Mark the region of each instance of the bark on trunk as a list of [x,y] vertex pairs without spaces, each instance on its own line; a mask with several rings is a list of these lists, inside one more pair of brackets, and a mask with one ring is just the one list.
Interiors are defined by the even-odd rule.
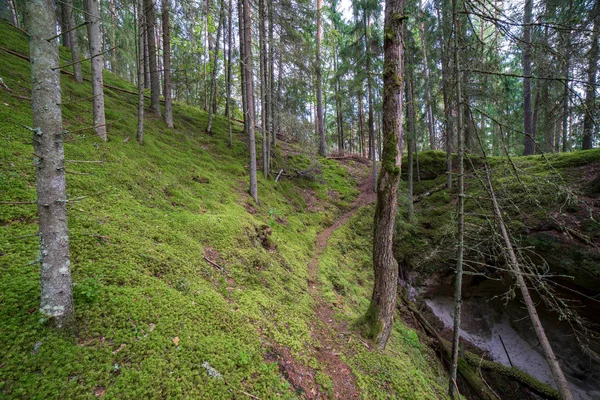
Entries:
[[374,219],[373,254],[374,270],[374,287],[371,301],[366,317],[366,322],[370,329],[369,335],[373,337],[380,349],[384,349],[392,329],[395,306],[398,275],[398,265],[392,250],[397,204],[398,185],[400,180],[403,132],[402,123],[403,106],[402,93],[403,78],[402,65],[402,29],[404,18],[404,0],[386,0],[385,11],[384,59],[383,76],[384,84],[383,107],[383,144],[382,166],[377,185],[377,200]]
[[144,116],[144,84],[145,70],[144,66],[145,54],[145,40],[146,30],[144,9],[143,4],[143,0],[138,0],[137,4],[138,18],[138,51],[137,74],[138,100],[137,113],[138,117],[137,134],[138,144],[143,145]]
[[56,41],[46,41],[56,33],[55,17],[55,2],[51,0],[32,0],[26,2],[26,19],[30,36],[30,59],[33,85],[31,98],[34,131],[33,141],[36,169],[36,185],[39,226],[39,246],[41,273],[41,291],[40,312],[59,327],[64,327],[73,313],[72,288],[66,208],[66,186],[62,130],[60,72],[56,67],[59,63],[58,47]]
[[369,144],[369,150],[372,161],[372,171],[374,184],[373,188],[373,192],[377,192],[377,187],[376,183],[377,179],[377,152],[375,146],[374,116],[373,85],[371,70],[371,54],[372,54],[369,35],[368,34],[369,25],[370,21],[365,12],[364,18],[366,49],[366,64],[368,96],[368,103],[369,107],[368,114]]
[[[144,85],[145,89],[150,89],[151,85],[150,68],[150,63],[148,55],[149,54],[148,41],[148,31],[147,26],[144,31],[144,55],[145,53],[144,62]],[[142,8],[142,12],[144,12],[144,8]]]
[[451,107],[451,80],[450,76],[448,55],[449,51],[449,42],[451,35],[450,24],[448,21],[448,15],[450,12],[448,5],[448,0],[442,0],[442,12],[444,16],[443,18],[438,8],[437,12],[439,21],[442,28],[442,34],[439,36],[442,60],[442,78],[445,125],[445,149],[446,153],[447,185],[449,191],[452,187],[452,144],[454,127],[453,124]]
[[258,204],[257,182],[256,143],[255,142],[255,122],[254,99],[254,86],[252,48],[252,18],[251,13],[252,9],[251,0],[243,0],[244,38],[244,50],[245,58],[244,62],[245,80],[245,93],[247,100],[247,109],[245,113],[247,117],[247,125],[249,142],[250,164],[250,186],[249,193]]
[[591,149],[593,144],[594,122],[595,113],[596,91],[596,75],[598,67],[598,31],[600,28],[600,0],[596,0],[594,8],[590,14],[591,18],[594,22],[590,49],[588,55],[588,85],[586,89],[585,108],[582,147],[583,150]]
[[163,42],[164,88],[163,92],[165,104],[165,121],[168,128],[173,128],[172,99],[171,65],[171,45],[170,34],[169,11],[169,0],[162,0],[162,14]]
[[[436,145],[433,112],[431,101],[430,88],[430,74],[428,64],[427,51],[425,43],[425,31],[424,24],[423,20],[420,23],[421,45],[423,57],[424,76],[425,84],[425,103],[427,114],[430,147],[432,150],[436,150]],[[421,3],[419,3],[419,14],[421,15],[421,19],[423,19],[422,15]]]
[[272,153],[277,141],[275,131],[275,115],[274,96],[275,84],[274,61],[274,15],[273,11],[274,3],[275,2],[271,1],[267,3],[268,5],[268,21],[269,25],[268,46],[268,61],[269,87],[267,97],[267,102],[269,110],[268,117],[269,115],[268,128],[270,132],[269,136],[271,139],[269,158],[269,166],[271,166]]
[[70,8],[68,6],[65,2],[60,3],[60,17],[59,21],[60,25],[62,41],[62,45],[65,47],[70,47],[69,37],[68,32],[70,28],[68,22],[68,13]]
[[249,137],[248,126],[248,118],[247,111],[248,109],[246,91],[246,76],[245,65],[246,55],[244,45],[245,47],[245,38],[244,15],[244,0],[238,0],[238,22],[239,32],[240,72],[240,76],[242,100],[242,110],[244,118],[244,132],[247,137]]
[[157,116],[161,116],[160,103],[160,82],[157,58],[156,33],[156,17],[153,0],[144,0],[146,24],[148,47],[148,52],[146,55],[149,61],[150,80],[151,98],[151,111]]
[[[223,21],[225,16],[224,11],[224,1],[222,0],[220,2],[219,21],[217,31],[217,35],[215,49],[213,53],[213,66],[211,76],[210,100],[210,104],[212,104],[216,97],[216,84],[218,68],[218,59],[219,61],[218,52],[219,47],[218,44],[220,40],[221,30],[223,25]],[[208,121],[206,129],[206,133],[210,135],[212,134],[212,124],[213,116],[214,112],[213,107],[209,107]]]
[[63,0],[62,7],[66,8],[66,12],[67,26],[70,31],[66,34],[69,38],[69,46],[71,51],[71,55],[73,66],[73,71],[76,82],[83,83],[83,78],[80,60],[77,30],[72,30],[75,26],[74,10],[73,7],[72,0]]
[[232,0],[229,0],[228,7],[228,36],[227,41],[228,45],[227,52],[227,69],[226,106],[226,115],[228,119],[228,127],[229,147],[231,148],[233,144],[232,128],[231,117],[231,88],[232,80],[231,82],[232,68],[231,62],[232,56],[232,39],[233,31],[232,33],[233,26],[232,21],[233,11],[232,4]]
[[524,76],[523,81],[524,105],[524,155],[533,155],[535,152],[535,133],[533,130],[532,103],[531,96],[531,75],[532,71],[531,64],[531,29],[533,0],[525,0],[524,17],[523,21],[524,25],[524,31],[523,38],[524,46],[522,64],[523,62],[523,72]]
[[316,66],[315,70],[316,78],[317,112],[317,133],[319,140],[319,155],[326,158],[326,142],[324,124],[323,113],[322,90],[322,78],[321,55],[322,25],[322,0],[317,0],[317,27],[316,50]]
[[96,133],[102,140],[107,141],[107,135],[105,117],[103,87],[103,78],[102,74],[103,68],[103,62],[101,38],[100,27],[99,0],[85,0],[84,3],[86,13],[88,37],[90,50],[90,54],[94,57],[91,59],[92,79],[93,109],[93,123]]
[[407,161],[408,165],[408,220],[412,222],[414,219],[414,206],[413,201],[414,195],[413,190],[414,176],[413,161],[414,163],[413,154],[413,148],[415,144],[416,131],[415,126],[415,119],[416,121],[414,104],[413,83],[414,78],[413,73],[412,66],[409,66],[409,71],[407,71],[408,78],[406,81],[405,89],[407,104],[407,126],[408,130],[407,135],[407,149],[408,157]]
[[269,170],[269,148],[270,136],[268,132],[268,103],[267,99],[268,87],[267,55],[266,34],[266,23],[265,0],[259,0],[259,44],[260,74],[261,120],[262,142],[262,151],[263,175],[267,178]]
[[458,398],[456,379],[457,375],[461,316],[462,294],[463,261],[464,249],[464,163],[463,163],[465,135],[463,116],[462,94],[460,70],[459,44],[460,32],[461,28],[459,24],[458,11],[458,0],[454,0],[453,5],[453,17],[455,29],[454,42],[454,64],[456,79],[457,117],[458,165],[458,225],[457,234],[458,238],[454,301],[453,332],[451,363],[451,373],[449,387],[449,393],[452,398]]

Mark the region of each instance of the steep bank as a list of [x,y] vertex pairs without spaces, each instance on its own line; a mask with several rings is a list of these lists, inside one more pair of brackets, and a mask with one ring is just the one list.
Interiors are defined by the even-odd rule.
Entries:
[[[598,376],[600,365],[592,354],[600,349],[595,319],[600,311],[598,299],[600,292],[600,224],[600,201],[595,183],[600,172],[600,150],[535,157],[495,158],[490,159],[494,182],[512,237],[528,274],[546,331],[570,381],[582,399],[595,398],[599,395]],[[473,156],[468,164],[466,212],[467,234],[465,267],[467,272],[463,286],[465,300],[463,329],[467,340],[490,358],[510,365],[498,334],[503,336],[509,354],[514,356],[514,364],[541,380],[553,384],[535,337],[510,273],[506,268],[501,242],[498,240],[486,190],[482,186],[481,160]],[[440,319],[436,326],[448,338],[451,330],[453,283],[453,271],[455,260],[454,236],[456,231],[453,191],[441,190],[417,203],[415,223],[399,223],[396,255],[408,272],[404,277],[429,307],[431,320]],[[420,161],[423,173],[421,182],[416,184],[416,194],[426,192],[445,180],[443,153],[424,153]]]

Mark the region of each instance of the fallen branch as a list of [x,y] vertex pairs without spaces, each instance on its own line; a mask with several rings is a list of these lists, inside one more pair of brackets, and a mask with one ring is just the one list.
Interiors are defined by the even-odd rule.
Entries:
[[224,270],[224,268],[220,266],[220,265],[209,259],[205,256],[203,256],[203,259],[209,263],[211,265],[216,268],[217,268],[222,271]]
[[280,177],[284,170],[282,168],[277,175],[276,180],[275,178],[275,182],[279,182],[277,181],[281,178]]
[[421,201],[425,198],[440,191],[441,191],[447,187],[447,183],[446,182],[439,185],[427,192],[415,197],[413,201],[413,203],[417,203]]

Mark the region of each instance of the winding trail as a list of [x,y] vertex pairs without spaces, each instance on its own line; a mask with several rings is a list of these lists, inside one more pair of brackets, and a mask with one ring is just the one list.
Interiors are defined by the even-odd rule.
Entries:
[[313,258],[308,265],[308,291],[315,301],[314,316],[311,329],[311,336],[316,344],[314,356],[323,368],[323,372],[332,380],[331,388],[326,388],[326,392],[320,392],[323,388],[319,387],[315,378],[315,371],[294,361],[287,351],[283,350],[284,363],[283,368],[289,382],[296,388],[301,390],[308,399],[334,398],[339,399],[351,399],[360,397],[355,377],[348,366],[340,357],[350,340],[348,329],[344,324],[335,320],[332,306],[323,299],[319,288],[318,275],[319,258],[327,246],[328,241],[332,234],[343,225],[361,208],[374,202],[377,196],[372,189],[374,184],[372,175],[369,171],[360,185],[360,194],[351,206],[350,210],[343,214],[330,226],[319,233]]

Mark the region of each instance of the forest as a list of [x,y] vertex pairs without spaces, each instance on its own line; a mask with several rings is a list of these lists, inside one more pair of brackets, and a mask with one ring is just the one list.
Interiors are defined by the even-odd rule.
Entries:
[[553,0],[329,0],[0,0],[0,398],[401,399],[600,399],[600,143],[598,85],[600,0],[557,1]]

